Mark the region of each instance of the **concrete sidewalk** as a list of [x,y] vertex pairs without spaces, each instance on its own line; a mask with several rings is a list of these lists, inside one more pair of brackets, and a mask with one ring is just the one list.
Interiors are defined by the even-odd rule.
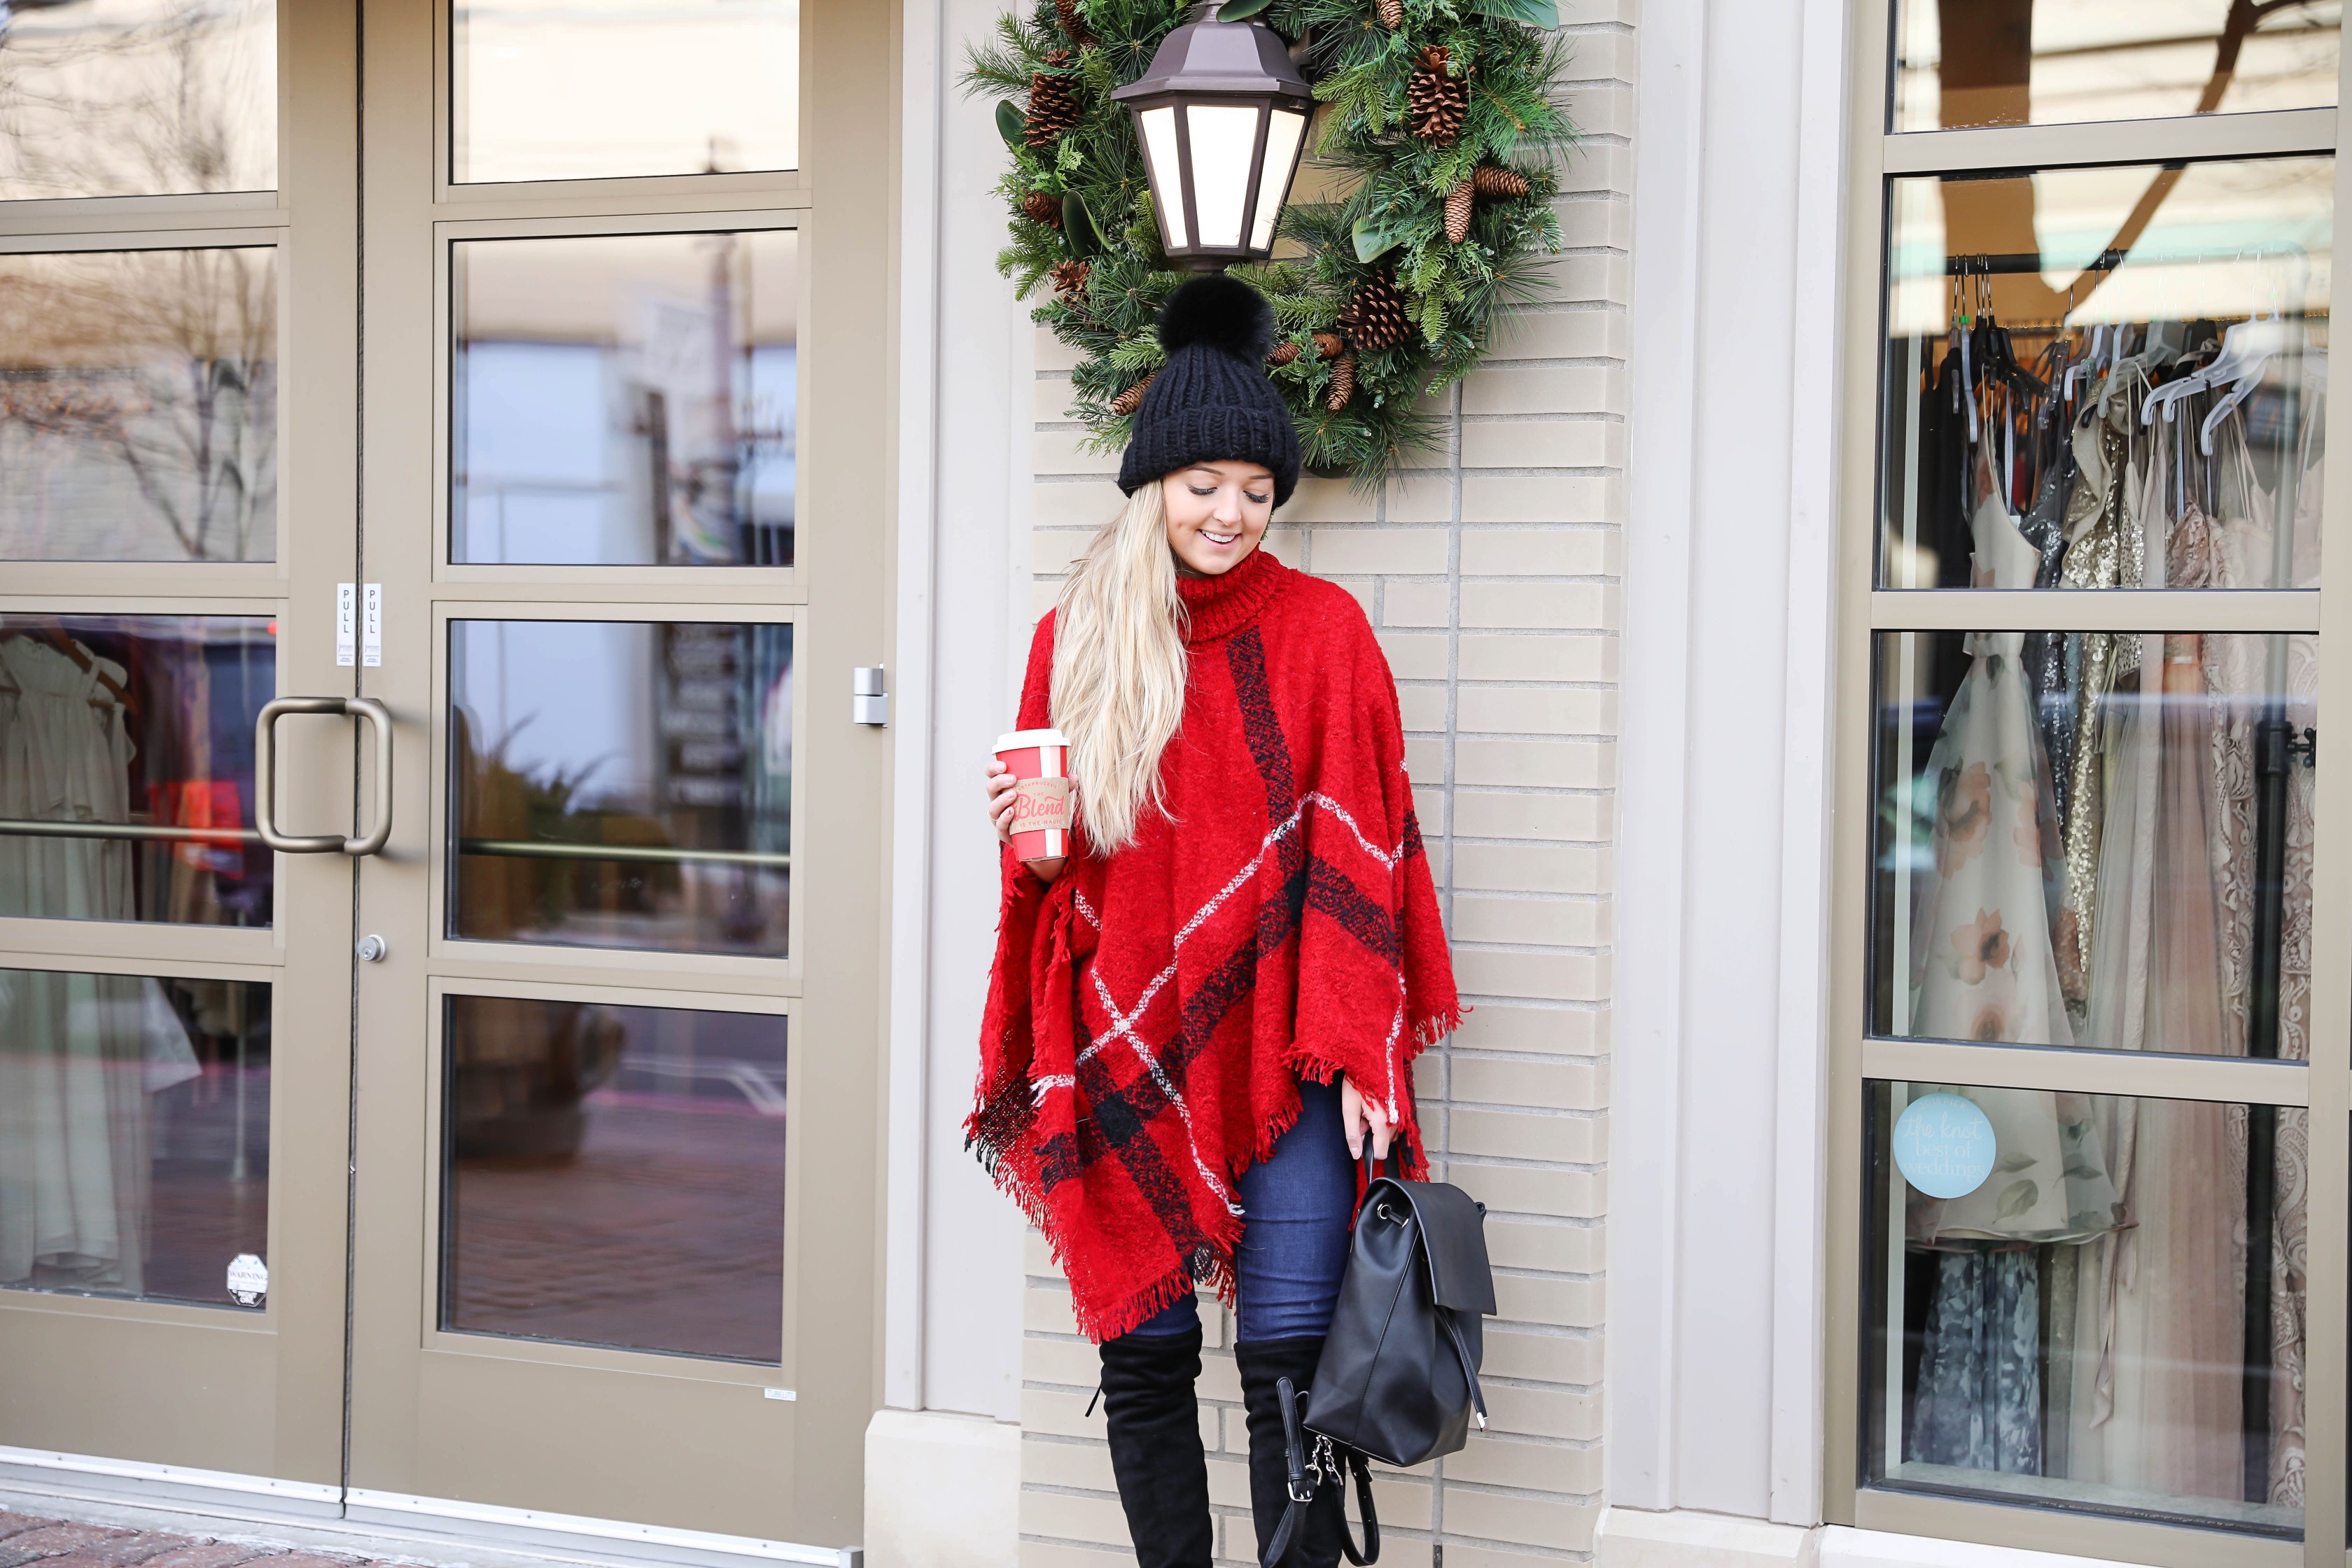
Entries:
[[230,1540],[60,1521],[15,1512],[0,1512],[0,1568],[38,1563],[46,1568],[240,1568],[247,1564],[267,1564],[267,1568],[393,1568],[400,1560],[331,1553],[252,1540]]

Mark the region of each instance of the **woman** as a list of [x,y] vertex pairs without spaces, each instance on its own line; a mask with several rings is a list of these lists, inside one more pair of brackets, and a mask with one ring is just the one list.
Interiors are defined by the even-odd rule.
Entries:
[[[1235,1300],[1253,1500],[1262,1553],[1287,1500],[1276,1379],[1310,1385],[1346,1258],[1359,1156],[1398,1154],[1410,1176],[1427,1170],[1411,1090],[1411,1058],[1455,1025],[1459,1010],[1429,870],[1413,816],[1395,685],[1361,608],[1347,591],[1289,570],[1260,547],[1271,515],[1295,487],[1300,455],[1289,413],[1264,371],[1272,312],[1247,284],[1218,275],[1185,284],[1159,324],[1167,358],[1139,408],[1118,481],[1130,501],[1094,539],[1033,643],[1018,724],[1065,732],[1077,821],[1070,858],[1022,864],[1008,847],[1013,783],[1000,763],[988,767],[991,816],[1005,842],[1003,910],[970,1139],[995,1177],[1043,1229],[1069,1278],[1077,1326],[1101,1346],[1102,1393],[1115,1475],[1140,1563],[1148,1568],[1207,1568],[1213,1542],[1194,1392],[1202,1336],[1193,1291],[1203,1284]],[[1291,1562],[1322,1567],[1339,1561],[1339,1493],[1325,1488]]]

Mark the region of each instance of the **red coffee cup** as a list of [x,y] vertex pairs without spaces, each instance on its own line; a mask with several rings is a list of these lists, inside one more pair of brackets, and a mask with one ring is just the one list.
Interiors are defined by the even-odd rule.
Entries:
[[1012,841],[1017,857],[1024,861],[1063,857],[1068,853],[1073,818],[1071,787],[1066,773],[1066,737],[1055,729],[1038,729],[1001,735],[994,752],[1016,779]]

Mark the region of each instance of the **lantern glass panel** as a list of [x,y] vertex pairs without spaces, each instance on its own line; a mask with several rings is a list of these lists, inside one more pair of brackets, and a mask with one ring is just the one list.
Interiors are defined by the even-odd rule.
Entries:
[[1260,252],[1270,251],[1275,228],[1296,162],[1306,122],[1304,114],[1277,109],[1271,115],[1250,240],[1250,249]]
[[1194,217],[1199,230],[1199,243],[1204,247],[1239,247],[1242,240],[1260,110],[1256,106],[1234,107],[1192,104],[1186,108],[1191,142]]
[[1143,110],[1139,117],[1143,133],[1166,247],[1172,251],[1189,247],[1190,241],[1182,195],[1174,107],[1164,106]]

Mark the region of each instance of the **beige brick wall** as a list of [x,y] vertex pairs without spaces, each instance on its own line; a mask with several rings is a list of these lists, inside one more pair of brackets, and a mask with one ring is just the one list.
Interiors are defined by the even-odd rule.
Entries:
[[[1601,1499],[1601,1268],[1606,1188],[1612,854],[1622,471],[1633,0],[1570,0],[1562,16],[1577,38],[1573,109],[1589,142],[1571,164],[1560,206],[1567,244],[1549,301],[1516,312],[1489,362],[1447,399],[1448,459],[1364,497],[1336,482],[1305,479],[1269,538],[1280,558],[1354,591],[1378,628],[1399,683],[1421,818],[1472,1017],[1461,1032],[1423,1059],[1417,1089],[1439,1173],[1486,1202],[1500,1312],[1488,1325],[1485,1379],[1493,1426],[1457,1456],[1380,1481],[1384,1564],[1401,1568],[1523,1568],[1533,1561],[1589,1559]],[[1027,1568],[1110,1568],[1130,1558],[1097,1412],[1084,1415],[1098,1372],[1094,1350],[1073,1331],[1066,1288],[1033,1235],[1023,1361],[1022,1560]],[[1114,460],[1081,453],[1082,429],[1066,420],[1068,353],[1041,332],[1037,349],[1034,562],[1035,612],[1049,607],[1070,559],[1118,503]],[[1230,1316],[1203,1300],[1209,1342],[1201,1410],[1223,1562],[1254,1562]]]

